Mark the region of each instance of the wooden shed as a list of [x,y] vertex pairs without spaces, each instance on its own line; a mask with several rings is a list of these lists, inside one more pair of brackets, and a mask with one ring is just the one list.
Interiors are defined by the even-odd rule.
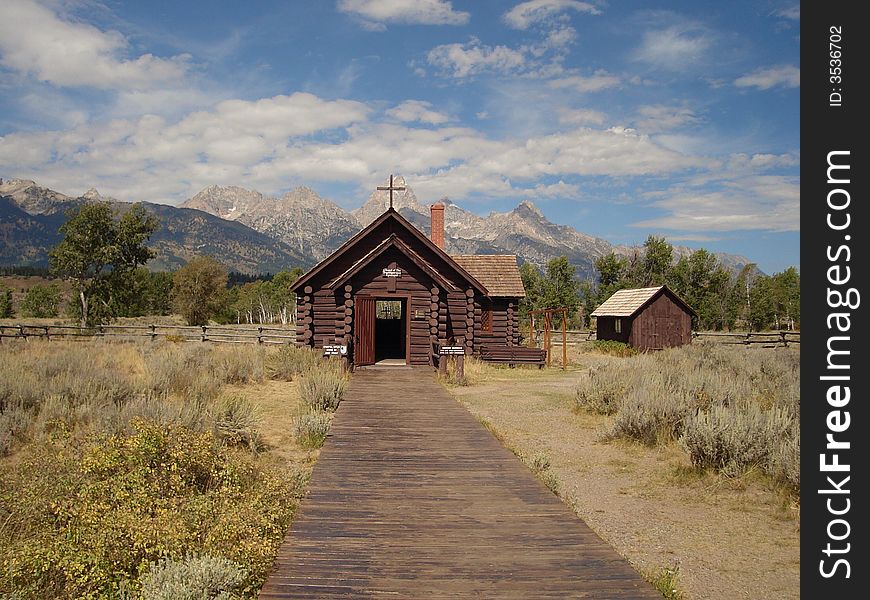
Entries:
[[518,302],[525,294],[514,255],[451,256],[444,251],[444,205],[434,203],[432,210],[432,239],[428,238],[392,208],[388,210],[295,282],[292,288],[297,295],[297,343],[316,348],[335,345],[345,346],[354,365],[361,366],[384,362],[437,366],[439,346],[463,346],[468,354],[478,354],[480,345],[515,346],[519,342]]
[[596,318],[596,327],[597,339],[624,342],[639,350],[653,350],[678,346],[691,343],[691,324],[695,311],[666,286],[618,290],[590,315]]

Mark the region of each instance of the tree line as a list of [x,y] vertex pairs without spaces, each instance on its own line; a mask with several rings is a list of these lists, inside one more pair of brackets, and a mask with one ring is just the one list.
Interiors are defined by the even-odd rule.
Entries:
[[160,224],[138,204],[119,212],[107,203],[95,202],[73,209],[60,229],[64,239],[49,253],[49,269],[9,268],[3,273],[60,277],[68,284],[63,286],[56,282],[31,286],[17,306],[13,305],[12,290],[0,284],[0,319],[15,316],[42,318],[56,317],[63,313],[79,322],[82,327],[92,327],[120,317],[181,314],[189,325],[203,325],[212,320],[222,323],[272,324],[279,323],[286,325],[294,322],[295,298],[289,287],[303,273],[300,268],[259,276],[230,272],[213,257],[197,256],[175,272],[151,272],[143,265],[153,257],[153,251],[144,245]]
[[527,297],[520,303],[521,319],[527,322],[529,310],[562,307],[568,308],[570,316],[569,327],[589,326],[591,313],[617,290],[667,285],[697,312],[692,327],[702,330],[722,330],[745,329],[758,331],[768,329],[800,329],[800,273],[792,266],[771,276],[761,273],[754,264],[745,265],[738,274],[732,273],[709,251],[700,249],[675,261],[673,248],[663,237],[649,236],[641,249],[629,257],[618,255],[612,252],[593,261],[598,277],[593,281],[581,281],[576,276],[575,269],[564,256],[550,260],[542,272],[526,262],[520,269]]
[[[198,256],[173,273],[151,272],[143,266],[154,254],[145,244],[158,226],[158,221],[138,204],[117,213],[109,204],[96,202],[74,209],[60,229],[64,239],[50,252],[50,275],[64,278],[70,289],[66,312],[86,328],[118,317],[181,314],[190,325],[205,325],[210,319],[220,323],[289,325],[294,321],[295,297],[289,288],[303,272],[299,267],[262,277],[230,273],[215,258]],[[612,252],[593,261],[598,276],[592,281],[581,281],[566,256],[554,258],[540,271],[527,262],[519,267],[526,294],[519,307],[521,320],[528,322],[529,310],[548,308],[568,308],[570,327],[588,326],[591,312],[619,289],[667,285],[698,313],[692,327],[703,330],[744,329],[797,329],[800,325],[800,274],[794,266],[773,275],[764,275],[751,263],[734,275],[714,255],[703,248],[675,261],[673,248],[663,237],[649,236],[641,249],[627,257]],[[22,316],[57,317],[64,300],[63,288],[55,282],[31,287],[17,309]],[[11,290],[0,287],[0,318],[14,315]]]

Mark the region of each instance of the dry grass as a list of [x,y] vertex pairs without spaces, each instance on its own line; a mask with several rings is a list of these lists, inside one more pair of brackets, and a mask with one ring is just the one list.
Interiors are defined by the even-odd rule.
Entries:
[[[524,371],[530,378],[490,376],[480,384],[448,389],[510,449],[534,469],[542,466],[556,478],[558,495],[642,573],[678,598],[710,600],[799,597],[799,506],[757,467],[736,475],[695,468],[686,451],[673,440],[652,447],[627,436],[604,441],[599,434],[612,429],[616,416],[576,408],[576,388],[589,377],[586,370],[562,371],[554,368],[543,372]],[[637,358],[655,359],[663,353],[626,359],[592,353],[575,355],[574,362],[603,371],[618,369]],[[780,402],[769,385],[766,392],[755,395],[759,404],[771,408]],[[754,372],[771,372],[771,364],[759,365]],[[768,363],[761,354],[749,354],[753,361]],[[780,389],[793,387],[785,381]],[[797,357],[787,359],[797,365]]]
[[[552,372],[559,368],[555,366],[548,368],[540,369],[536,366],[530,365],[520,365],[513,367],[506,365],[484,362],[475,357],[465,357],[464,364],[464,371],[465,379],[460,382],[455,371],[455,364],[452,360],[448,362],[448,373],[446,379],[439,375],[439,380],[448,387],[481,385],[489,382],[517,380],[525,381],[550,378]],[[580,367],[576,364],[569,364],[568,371],[574,371]]]
[[[0,572],[0,590],[38,597],[110,596],[125,590],[138,590],[137,575],[147,571],[148,562],[164,557],[179,559],[188,552],[226,558],[247,569],[243,597],[254,596],[273,558],[318,453],[292,434],[294,421],[307,410],[295,382],[267,380],[267,366],[279,350],[252,346],[215,346],[197,343],[95,341],[31,341],[0,344],[0,489],[0,514],[7,517],[0,529],[0,555],[16,558],[16,570]],[[167,455],[141,471],[128,453]],[[48,519],[39,511],[60,505],[69,518]],[[38,576],[40,561],[53,552],[58,558]],[[79,543],[60,531],[52,533],[54,526],[72,528]],[[114,543],[115,536],[137,540],[134,545]],[[190,486],[186,475],[175,467],[196,473]],[[155,512],[140,511],[150,505],[168,507]],[[45,469],[58,476],[43,477]]]

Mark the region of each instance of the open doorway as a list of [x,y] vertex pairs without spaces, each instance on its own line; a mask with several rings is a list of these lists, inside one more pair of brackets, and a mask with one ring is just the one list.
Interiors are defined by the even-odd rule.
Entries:
[[407,309],[407,298],[385,300],[381,299],[376,300],[375,311],[375,362],[385,361],[405,363],[407,356],[407,332],[408,328]]

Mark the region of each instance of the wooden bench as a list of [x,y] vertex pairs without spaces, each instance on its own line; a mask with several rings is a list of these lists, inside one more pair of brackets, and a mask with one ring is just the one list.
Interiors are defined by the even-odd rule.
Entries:
[[546,364],[546,350],[542,349],[517,346],[513,346],[484,344],[480,346],[480,359],[487,362],[506,364],[513,366],[517,364],[529,364],[538,365],[540,369]]

